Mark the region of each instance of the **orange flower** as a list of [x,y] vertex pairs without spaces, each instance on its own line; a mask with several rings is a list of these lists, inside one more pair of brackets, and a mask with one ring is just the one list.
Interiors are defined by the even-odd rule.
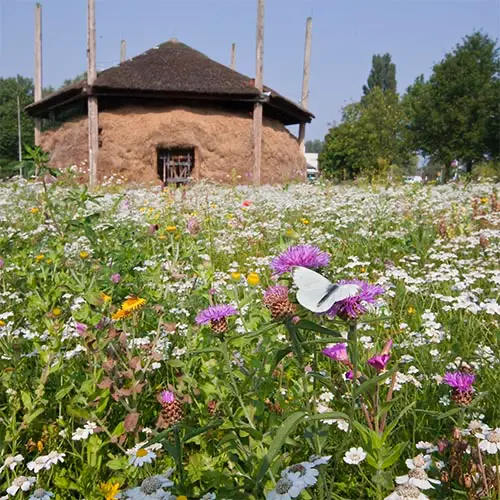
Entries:
[[131,315],[131,312],[129,311],[125,311],[122,309],[120,309],[113,314],[112,315],[112,320],[119,320],[127,317]]
[[142,298],[136,297],[128,297],[122,304],[121,308],[123,311],[130,312],[137,310],[144,306],[146,302],[146,300]]

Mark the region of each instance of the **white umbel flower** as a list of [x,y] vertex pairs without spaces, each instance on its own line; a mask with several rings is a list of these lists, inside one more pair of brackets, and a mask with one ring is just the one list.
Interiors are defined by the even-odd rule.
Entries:
[[420,492],[420,491],[417,487],[409,485],[402,485],[397,487],[395,491],[385,498],[385,500],[429,500],[429,497]]
[[439,484],[441,481],[429,478],[427,474],[423,468],[414,468],[409,471],[407,475],[396,477],[396,483],[402,485],[407,485],[414,486],[422,490],[431,489],[435,487],[430,483]]
[[47,491],[42,488],[37,488],[32,494],[29,498],[29,500],[49,500],[55,495],[52,493]]
[[24,492],[28,491],[33,485],[36,481],[36,477],[19,476],[19,477],[15,479],[7,490],[8,495],[15,496],[19,490]]
[[97,426],[94,422],[87,421],[83,428],[77,428],[75,432],[74,432],[72,436],[72,440],[78,441],[79,440],[86,440],[89,436],[93,434],[97,428]]
[[432,459],[430,455],[426,455],[420,454],[415,457],[411,459],[407,459],[405,462],[408,468],[411,469],[419,468],[428,469],[432,463]]
[[14,456],[9,456],[5,459],[4,463],[0,468],[0,472],[1,472],[6,468],[10,469],[11,471],[15,469],[17,465],[18,465],[23,462],[24,459],[22,455],[18,454]]
[[481,450],[493,455],[500,451],[500,427],[485,433],[485,438],[479,442],[479,447]]
[[352,465],[357,465],[364,461],[367,455],[367,453],[360,447],[351,447],[350,450],[346,452],[343,458],[344,462],[345,462]]
[[309,462],[302,462],[302,463],[293,465],[285,469],[281,474],[282,478],[287,478],[291,480],[294,484],[301,484],[305,488],[316,484],[319,471],[315,467],[313,463]]

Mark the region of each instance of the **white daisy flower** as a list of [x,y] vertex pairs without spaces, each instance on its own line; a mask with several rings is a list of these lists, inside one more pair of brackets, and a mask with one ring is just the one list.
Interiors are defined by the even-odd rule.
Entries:
[[420,491],[417,487],[409,485],[402,485],[397,487],[395,491],[385,498],[385,500],[429,500],[429,497],[420,492]]
[[127,454],[130,456],[129,460],[129,464],[137,467],[141,467],[147,463],[151,463],[156,457],[156,453],[148,448],[144,448],[139,446],[134,447],[134,448],[127,450]]
[[407,459],[405,462],[408,468],[411,469],[419,468],[428,469],[432,463],[432,459],[430,455],[426,455],[420,454],[415,457],[411,459]]
[[41,470],[46,468],[47,460],[47,456],[39,456],[41,457],[37,457],[34,461],[31,461],[27,463],[27,467],[28,469],[36,474],[38,474]]
[[89,436],[93,434],[97,428],[97,426],[94,422],[87,421],[83,428],[77,428],[75,432],[74,432],[72,436],[72,440],[86,440]]
[[5,468],[9,468],[12,472],[16,467],[16,466],[24,461],[24,459],[22,455],[18,454],[14,456],[9,456],[5,458],[4,464],[0,467],[0,472],[2,472]]
[[207,493],[201,497],[201,500],[216,500],[216,494],[214,493]]
[[25,492],[29,490],[33,485],[36,481],[36,477],[19,476],[19,477],[15,479],[10,486],[6,491],[9,495],[14,496],[21,490]]
[[367,455],[367,453],[362,449],[364,448],[359,447],[357,448],[353,447],[348,451],[346,452],[343,458],[344,462],[345,462],[352,465],[357,465],[363,461],[364,461]]
[[295,483],[287,477],[282,477],[276,484],[275,489],[269,492],[266,496],[266,500],[290,500],[299,496],[304,489],[303,483]]
[[430,442],[421,441],[416,444],[416,448],[419,449],[425,450],[427,453],[431,453],[438,450],[437,446]]
[[32,494],[29,498],[29,500],[49,500],[55,495],[52,493],[47,491],[42,488],[37,488]]
[[414,468],[409,471],[406,475],[402,476],[398,476],[395,480],[397,484],[414,486],[422,490],[432,489],[435,487],[430,483],[439,484],[441,481],[429,478],[427,474],[423,468]]
[[500,428],[496,428],[496,429],[489,431],[485,433],[485,437],[479,444],[479,448],[483,451],[487,452],[489,454],[496,454],[500,449]]

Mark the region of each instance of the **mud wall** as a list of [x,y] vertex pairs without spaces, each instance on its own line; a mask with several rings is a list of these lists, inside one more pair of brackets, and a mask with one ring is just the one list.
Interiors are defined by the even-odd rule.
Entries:
[[[251,183],[253,165],[252,142],[252,118],[246,114],[236,114],[216,109],[181,108],[151,109],[140,107],[128,107],[99,113],[100,143],[98,169],[99,180],[112,175],[124,176],[129,182],[154,182],[158,180],[157,169],[157,148],[182,147],[195,147],[195,166],[192,177],[196,180],[207,179],[222,183],[232,183],[235,176],[237,182],[243,184]],[[271,184],[305,180],[306,164],[295,138],[280,122],[264,118],[261,177],[262,183]],[[66,123],[56,129],[45,131],[42,135],[41,146],[50,152],[52,165],[57,168],[64,168],[87,161],[88,132],[86,116]]]

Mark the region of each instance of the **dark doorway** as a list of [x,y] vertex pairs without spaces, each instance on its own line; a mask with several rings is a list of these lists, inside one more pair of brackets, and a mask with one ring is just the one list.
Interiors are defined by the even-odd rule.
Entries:
[[182,184],[190,181],[192,171],[194,167],[195,155],[194,148],[170,148],[166,149],[157,149],[157,167],[158,175],[165,185],[168,184]]

